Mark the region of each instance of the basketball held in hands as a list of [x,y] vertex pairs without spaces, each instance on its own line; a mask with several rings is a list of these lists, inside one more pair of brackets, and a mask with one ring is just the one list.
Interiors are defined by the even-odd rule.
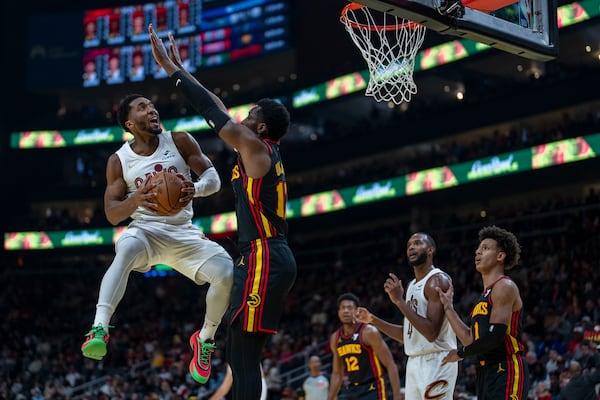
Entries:
[[157,210],[158,215],[172,215],[181,209],[183,204],[179,202],[181,194],[181,190],[183,186],[183,182],[176,174],[167,172],[162,172],[155,175],[151,178],[149,183],[151,184],[155,183],[156,185],[153,190],[156,192],[155,200],[158,205]]

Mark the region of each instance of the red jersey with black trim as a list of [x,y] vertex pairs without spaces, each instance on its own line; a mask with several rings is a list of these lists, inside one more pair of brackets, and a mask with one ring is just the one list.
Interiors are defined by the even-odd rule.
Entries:
[[235,196],[238,240],[242,245],[258,239],[267,239],[274,238],[287,239],[288,225],[286,220],[287,194],[287,186],[284,169],[279,148],[279,143],[266,139],[262,141],[268,146],[271,156],[271,166],[267,174],[261,178],[255,179],[247,175],[239,158],[232,171],[231,181]]

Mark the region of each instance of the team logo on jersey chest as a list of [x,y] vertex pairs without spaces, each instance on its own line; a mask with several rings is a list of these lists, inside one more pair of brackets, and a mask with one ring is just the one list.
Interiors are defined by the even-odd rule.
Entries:
[[471,315],[473,317],[477,315],[487,315],[489,314],[488,303],[486,302],[479,302],[474,308]]

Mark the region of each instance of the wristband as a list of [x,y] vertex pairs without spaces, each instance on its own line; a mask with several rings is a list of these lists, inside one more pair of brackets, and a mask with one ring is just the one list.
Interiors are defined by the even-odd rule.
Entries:
[[507,331],[508,326],[504,324],[491,324],[489,328],[489,332],[484,333],[481,337],[462,349],[457,351],[457,355],[461,358],[464,358],[484,353],[502,344],[503,339]]
[[195,190],[194,197],[206,197],[211,195],[215,193],[219,190],[221,186],[221,182],[218,174],[213,166],[211,166],[202,173],[199,177],[198,181],[194,182],[194,188]]

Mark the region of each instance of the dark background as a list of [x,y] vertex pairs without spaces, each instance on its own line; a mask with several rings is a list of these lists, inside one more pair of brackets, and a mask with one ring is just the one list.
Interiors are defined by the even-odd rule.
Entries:
[[[391,108],[359,93],[293,111],[293,121],[313,127],[320,125],[348,128],[348,135],[324,135],[319,143],[297,145],[301,150],[288,152],[287,171],[291,176],[314,175],[320,170],[337,169],[336,164],[353,162],[407,146],[463,138],[494,124],[497,130],[504,123],[537,115],[528,123],[539,127],[559,123],[570,106],[574,113],[597,109],[600,80],[598,54],[600,42],[600,31],[597,19],[560,30],[559,57],[544,64],[496,50],[491,50],[461,61],[416,74],[417,92],[404,113],[399,105]],[[47,31],[48,37],[63,37],[62,31],[81,31],[81,26],[62,26],[63,19],[54,19],[61,13],[75,15],[97,7],[131,5],[131,1],[90,2],[78,3],[60,0],[34,6],[21,2],[6,3],[2,18],[5,72],[2,76],[2,116],[0,123],[0,156],[7,192],[12,194],[9,206],[3,209],[5,223],[17,231],[21,219],[32,213],[32,204],[46,200],[77,200],[83,198],[102,198],[103,178],[101,171],[94,185],[83,186],[63,182],[75,157],[87,158],[99,172],[114,146],[84,146],[78,149],[13,151],[8,149],[10,131],[35,129],[72,129],[114,125],[112,120],[85,119],[91,109],[100,116],[111,109],[121,96],[129,92],[158,93],[165,100],[172,92],[161,80],[95,88],[67,87],[51,90],[26,85],[29,39],[27,29],[29,16],[36,15],[56,22],[56,31]],[[339,14],[346,1],[314,1],[290,0],[293,30],[292,49],[225,66],[200,70],[195,74],[210,88],[230,89],[237,82],[242,88],[223,100],[229,106],[243,104],[264,96],[288,96],[294,91],[349,72],[365,69],[366,64],[339,21]],[[595,159],[548,173],[548,179],[541,173],[510,178],[510,183],[524,187],[550,188],[549,179],[555,186],[592,179],[599,162]],[[498,181],[426,196],[418,200],[406,199],[400,201],[403,208],[429,203],[434,204],[441,198],[460,205],[462,199],[478,196],[482,187],[496,187]],[[81,76],[80,59],[74,67],[45,71],[42,79],[53,80],[56,74],[75,74],[78,82]],[[428,31],[423,48],[453,38]],[[181,116],[181,108],[161,108],[162,119]],[[377,131],[376,124],[393,119],[395,128],[385,131]],[[399,206],[396,202],[376,207],[384,215]],[[467,94],[464,101],[458,103],[454,94],[459,88]],[[57,117],[57,111],[63,105],[67,110],[67,117]],[[364,127],[365,134],[351,134],[350,130],[360,131]],[[584,52],[585,44],[591,45],[592,53]],[[345,217],[329,216],[332,222]],[[82,41],[80,34],[72,41]]]

